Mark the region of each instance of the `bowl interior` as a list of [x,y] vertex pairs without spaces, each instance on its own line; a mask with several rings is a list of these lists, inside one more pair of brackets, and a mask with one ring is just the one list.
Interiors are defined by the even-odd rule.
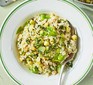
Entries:
[[[24,69],[28,72],[31,73],[25,66],[21,63],[20,62],[18,58],[19,58],[19,56],[16,44],[17,37],[18,35],[16,33],[19,27],[25,25],[23,24],[31,18],[38,14],[45,13],[53,13],[57,15],[59,16],[60,15],[60,17],[64,17],[61,15],[60,14],[58,15],[58,13],[52,11],[52,12],[48,10],[43,10],[45,11],[40,11],[33,13],[26,17],[23,17],[25,18],[21,21],[23,22],[18,23],[21,25],[17,26],[18,27],[14,30],[12,40],[12,50],[15,57],[18,62],[23,68]],[[79,59],[78,55],[80,51],[81,49],[82,51],[82,44],[81,46],[82,42],[81,35],[79,29],[78,31],[76,27],[73,28],[77,31],[78,39],[78,43],[77,44],[78,50],[75,56],[75,58],[73,62],[73,66],[75,66],[78,59]],[[72,24],[72,26],[73,26],[73,25]],[[78,33],[79,33],[79,34],[78,35]]]

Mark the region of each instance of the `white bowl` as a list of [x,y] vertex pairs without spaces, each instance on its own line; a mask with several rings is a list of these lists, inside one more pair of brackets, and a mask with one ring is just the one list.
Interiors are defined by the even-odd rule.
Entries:
[[76,58],[74,62],[73,68],[69,69],[65,77],[64,85],[71,85],[78,84],[87,74],[92,66],[93,56],[92,57],[93,49],[92,45],[93,43],[92,25],[92,23],[91,22],[84,12],[72,3],[68,1],[62,0],[63,1],[53,0],[45,0],[31,1],[29,0],[24,2],[15,8],[8,16],[5,20],[5,21],[2,26],[0,41],[0,47],[1,59],[3,66],[5,70],[8,74],[16,83],[24,85],[56,85],[58,84],[59,76],[60,75],[58,75],[47,77],[41,75],[37,75],[32,73],[27,72],[18,62],[16,58],[16,50],[14,45],[15,39],[14,39],[16,32],[17,28],[27,19],[35,13],[38,12],[54,12],[70,21],[72,24],[76,29],[78,33],[80,40],[79,45],[78,43],[79,49]]

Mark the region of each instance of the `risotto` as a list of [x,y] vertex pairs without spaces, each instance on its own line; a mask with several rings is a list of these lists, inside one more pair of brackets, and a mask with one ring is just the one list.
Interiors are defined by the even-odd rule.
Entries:
[[[60,71],[61,66],[64,61],[66,58],[71,56],[77,52],[77,42],[78,38],[75,29],[72,29],[72,27],[69,21],[61,17],[60,17],[53,13],[41,13],[34,16],[30,19],[22,26],[19,27],[17,31],[17,40],[16,38],[17,47],[19,55],[18,57],[19,61],[25,65],[30,71],[36,74],[40,74],[53,75],[58,74]],[[70,62],[67,64],[71,66],[71,63]]]

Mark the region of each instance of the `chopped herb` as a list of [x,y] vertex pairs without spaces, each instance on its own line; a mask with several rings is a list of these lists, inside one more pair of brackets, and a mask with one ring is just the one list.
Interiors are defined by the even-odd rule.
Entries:
[[69,67],[73,67],[73,62],[68,62],[67,65]]
[[30,42],[30,40],[28,39],[26,39],[27,44],[31,43]]
[[65,26],[61,25],[60,24],[59,29],[64,29],[64,27]]
[[33,73],[38,74],[39,72],[38,67],[36,65],[35,67],[33,66],[31,67],[30,68],[30,69]]
[[16,34],[18,34],[22,32],[24,28],[21,26],[20,26],[17,31]]

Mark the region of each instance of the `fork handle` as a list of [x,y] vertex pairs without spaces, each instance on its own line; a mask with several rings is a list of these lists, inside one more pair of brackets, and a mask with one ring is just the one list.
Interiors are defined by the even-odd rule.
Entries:
[[57,85],[62,85],[63,75],[64,70],[66,63],[64,63],[61,68],[60,73],[59,80],[59,84]]

